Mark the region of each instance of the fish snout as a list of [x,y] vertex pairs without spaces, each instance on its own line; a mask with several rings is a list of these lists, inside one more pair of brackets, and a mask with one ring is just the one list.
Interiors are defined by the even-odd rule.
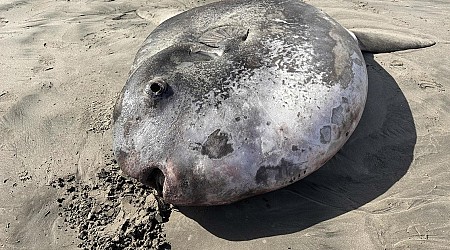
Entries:
[[138,163],[138,159],[140,158],[139,154],[135,151],[126,152],[119,150],[116,154],[116,158],[119,165],[125,174],[131,177],[136,179],[140,182],[155,189],[157,191],[158,195],[162,196],[164,189],[164,184],[166,178],[164,172],[165,168],[162,164],[155,162],[151,162],[144,165]]

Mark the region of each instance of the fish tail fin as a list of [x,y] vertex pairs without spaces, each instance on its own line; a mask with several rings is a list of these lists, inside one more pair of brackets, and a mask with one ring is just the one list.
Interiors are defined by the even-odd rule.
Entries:
[[398,31],[377,29],[369,28],[356,28],[354,29],[350,29],[349,31],[353,36],[357,38],[361,51],[365,52],[376,53],[385,53],[404,50],[412,49],[416,49],[428,47],[432,46],[436,44],[436,42],[430,39],[424,38],[418,36],[414,36],[410,34],[404,34]]

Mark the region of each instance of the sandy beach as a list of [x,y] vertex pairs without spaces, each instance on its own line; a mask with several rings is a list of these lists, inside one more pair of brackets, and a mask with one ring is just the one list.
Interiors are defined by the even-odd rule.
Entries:
[[323,249],[450,249],[450,90],[450,2],[434,0],[369,0],[365,1],[345,0],[334,1],[316,0],[304,1],[325,11],[348,29],[367,28],[385,30],[406,37],[419,37],[434,40],[437,45],[422,49],[365,55],[369,78],[369,94],[364,114],[354,134],[334,158],[312,175],[283,189],[224,206],[204,207],[175,207],[163,203],[152,189],[122,175],[112,153],[111,117],[115,102],[127,79],[135,55],[147,35],[164,20],[178,13],[214,1],[156,0],[117,1],[98,0],[42,1],[2,0],[0,6],[0,198],[0,249]]

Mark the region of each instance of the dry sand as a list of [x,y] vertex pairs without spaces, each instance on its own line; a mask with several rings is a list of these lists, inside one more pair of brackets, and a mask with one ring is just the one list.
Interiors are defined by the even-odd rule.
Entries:
[[80,247],[96,249],[130,248],[191,249],[450,249],[450,114],[450,1],[394,0],[390,1],[312,0],[306,2],[323,9],[348,28],[382,28],[406,35],[418,35],[434,39],[438,43],[431,48],[365,56],[369,72],[369,98],[361,122],[351,139],[337,155],[316,173],[284,189],[226,206],[198,208],[172,208],[161,203],[152,190],[121,176],[111,154],[111,115],[114,102],[125,82],[135,54],[145,38],[157,24],[173,14],[211,1],[126,1],[74,0],[36,1],[2,0],[0,4],[0,201],[0,249],[76,249]]

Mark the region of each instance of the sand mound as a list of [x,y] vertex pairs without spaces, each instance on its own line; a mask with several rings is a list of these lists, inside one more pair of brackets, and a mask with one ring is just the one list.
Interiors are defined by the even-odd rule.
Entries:
[[57,200],[62,210],[59,214],[69,228],[77,230],[80,241],[78,247],[85,249],[170,249],[170,245],[165,239],[161,224],[167,222],[171,211],[169,205],[163,204],[161,200],[155,196],[155,191],[133,180],[128,179],[119,174],[118,166],[112,163],[99,171],[94,185],[87,185],[83,182],[77,181],[74,175],[59,179],[52,184],[52,186],[63,191],[61,196]]

